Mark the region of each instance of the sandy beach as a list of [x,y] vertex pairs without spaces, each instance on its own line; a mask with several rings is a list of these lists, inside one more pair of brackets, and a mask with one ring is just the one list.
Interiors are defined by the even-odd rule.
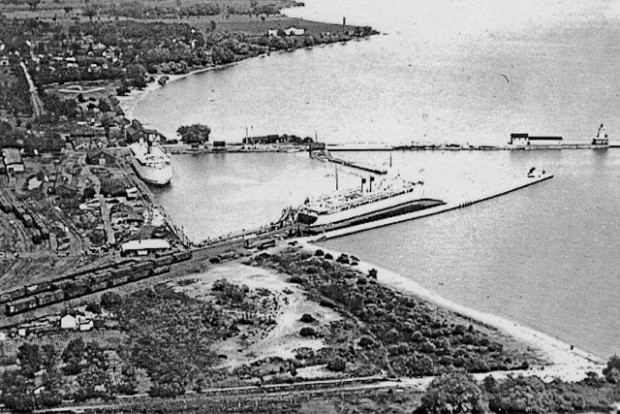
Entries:
[[141,102],[149,93],[164,87],[157,82],[161,77],[166,76],[169,78],[167,84],[195,74],[212,70],[217,70],[226,66],[221,67],[212,67],[196,69],[185,74],[174,75],[160,74],[153,75],[154,81],[150,83],[144,89],[132,89],[128,95],[124,96],[117,96],[118,99],[127,119],[135,119],[134,111],[140,101]]
[[[494,373],[494,376],[501,377],[510,374],[536,375],[546,381],[551,381],[555,378],[559,378],[565,381],[577,381],[582,380],[587,372],[592,371],[600,374],[606,363],[602,358],[574,347],[558,339],[544,333],[493,314],[485,313],[451,301],[424,287],[413,280],[384,268],[366,262],[360,261],[356,269],[366,274],[372,267],[378,271],[378,282],[406,294],[410,294],[425,300],[491,327],[529,346],[538,351],[543,359],[548,361],[548,365],[531,367],[526,371],[513,371],[501,373]],[[316,250],[318,247],[311,244],[308,239],[298,239],[301,245],[312,251]],[[341,252],[319,247],[326,253],[330,253],[334,257],[340,256]]]

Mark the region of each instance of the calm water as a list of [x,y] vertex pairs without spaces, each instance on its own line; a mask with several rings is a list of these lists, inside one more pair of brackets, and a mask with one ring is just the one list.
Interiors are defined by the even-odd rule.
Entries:
[[[505,143],[511,131],[561,135],[568,141],[588,142],[602,121],[613,139],[618,136],[620,97],[618,5],[607,1],[432,1],[308,0],[306,8],[290,10],[291,14],[328,21],[371,24],[386,34],[368,40],[254,59],[227,70],[201,74],[172,83],[148,96],[135,110],[136,116],[172,137],[178,125],[201,121],[212,127],[214,139],[241,140],[247,126],[252,134],[289,133],[314,136],[333,142],[436,142]],[[620,351],[620,301],[618,239],[620,190],[620,150],[606,151],[448,153],[430,152],[394,154],[394,164],[405,176],[422,177],[433,191],[464,192],[525,172],[533,164],[553,172],[557,178],[533,188],[459,211],[331,241],[327,245],[353,253],[404,274],[454,300],[506,316],[604,356]],[[284,207],[300,203],[306,196],[334,189],[334,166],[311,161],[305,154],[220,155],[174,157],[175,176],[171,187],[157,192],[158,199],[195,240],[276,220]],[[386,165],[387,154],[347,155]],[[340,170],[341,187],[354,185],[360,177]]]

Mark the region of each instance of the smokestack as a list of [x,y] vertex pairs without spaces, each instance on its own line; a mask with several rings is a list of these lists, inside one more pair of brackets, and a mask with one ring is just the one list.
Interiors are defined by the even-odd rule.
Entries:
[[346,22],[346,17],[343,17],[342,29],[344,33],[345,30]]

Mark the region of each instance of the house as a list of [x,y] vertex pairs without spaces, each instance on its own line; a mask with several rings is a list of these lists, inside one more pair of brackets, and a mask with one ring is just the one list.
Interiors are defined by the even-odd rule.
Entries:
[[94,323],[91,318],[85,316],[80,314],[73,314],[67,313],[60,318],[60,329],[69,330],[73,330],[88,331],[94,328]]
[[284,33],[288,36],[303,36],[305,33],[305,29],[301,28],[296,28],[292,26],[284,30]]
[[5,170],[7,174],[13,174],[18,173],[26,171],[25,170],[24,164],[19,150],[15,148],[3,148],[2,151],[2,157],[4,162]]
[[9,66],[9,60],[7,56],[4,56],[0,57],[0,66]]
[[169,250],[171,247],[168,241],[161,239],[143,239],[139,240],[134,240],[121,244],[121,255],[125,256],[130,255],[134,255],[143,256],[152,253],[160,251]]
[[597,136],[593,139],[592,144],[595,145],[609,146],[609,141],[607,133],[605,131],[604,126],[605,125],[601,124],[598,130]]
[[107,151],[102,149],[101,149],[88,153],[86,159],[87,164],[92,165],[115,166],[117,166],[117,160],[115,156]]
[[269,29],[268,32],[268,36],[271,37],[279,37],[277,29]]

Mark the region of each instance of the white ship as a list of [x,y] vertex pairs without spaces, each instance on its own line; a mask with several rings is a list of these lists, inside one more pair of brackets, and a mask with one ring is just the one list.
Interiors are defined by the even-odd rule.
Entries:
[[141,179],[147,183],[152,185],[163,186],[168,184],[172,178],[173,173],[171,164],[170,155],[156,142],[145,141],[141,139],[139,142],[134,143],[129,146],[131,153],[132,164],[136,172]]
[[367,186],[364,178],[359,188],[341,191],[308,200],[297,209],[297,222],[313,228],[321,227],[348,226],[377,220],[445,204],[443,201],[426,197],[423,188],[423,182],[410,182],[402,180],[399,176],[377,182],[373,189],[374,177],[371,177]]

